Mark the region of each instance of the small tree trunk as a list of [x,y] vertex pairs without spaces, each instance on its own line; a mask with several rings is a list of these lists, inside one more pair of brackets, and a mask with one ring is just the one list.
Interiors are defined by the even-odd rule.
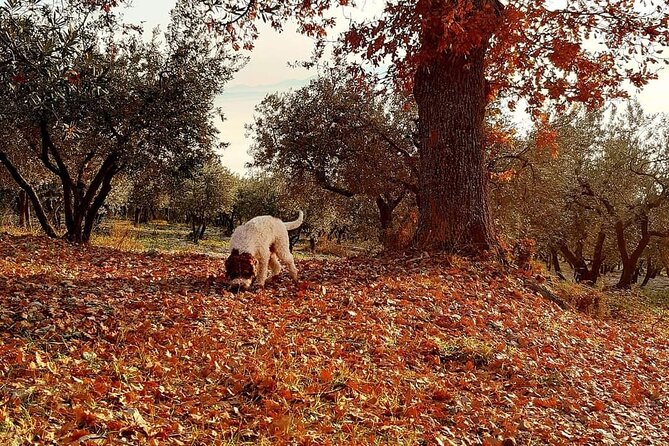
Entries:
[[641,237],[632,253],[628,255],[627,244],[625,238],[623,222],[618,221],[615,226],[618,246],[622,261],[622,271],[621,276],[615,287],[622,289],[630,288],[633,282],[638,263],[641,256],[650,242],[650,235],[648,229],[648,221],[647,216],[643,216],[638,222],[641,233]]
[[385,247],[389,247],[391,245],[390,234],[393,222],[393,211],[397,205],[393,202],[389,202],[381,196],[377,196],[375,201],[379,213],[380,235],[380,241]]
[[22,176],[8,158],[4,152],[0,151],[0,161],[6,168],[12,177],[27,195],[31,200],[37,218],[46,235],[52,238],[56,238],[57,234],[49,222],[41,202],[33,188]]
[[652,265],[651,258],[648,258],[647,261],[646,273],[642,282],[640,286],[645,287],[648,283],[650,279],[654,276],[654,269]]
[[562,280],[566,280],[563,274],[562,273],[558,255],[557,250],[553,248],[551,248],[550,258],[556,275]]
[[590,275],[589,280],[595,285],[599,277],[601,271],[601,267],[604,259],[603,250],[606,234],[603,230],[600,230],[595,246],[593,254],[593,258],[592,263],[590,270]]
[[25,229],[31,230],[32,229],[30,213],[30,200],[27,193],[23,190],[19,190],[19,226]]
[[199,241],[199,224],[198,219],[195,215],[191,215],[190,219],[191,223],[191,238],[196,245]]
[[91,234],[97,219],[98,213],[112,189],[111,182],[113,177],[116,172],[112,171],[106,175],[101,186],[101,188],[98,194],[95,198],[89,209],[85,219],[83,231],[83,241],[87,244],[90,240]]
[[204,238],[204,234],[207,226],[206,223],[206,219],[204,218],[201,219],[201,224],[199,232],[199,239],[203,239]]

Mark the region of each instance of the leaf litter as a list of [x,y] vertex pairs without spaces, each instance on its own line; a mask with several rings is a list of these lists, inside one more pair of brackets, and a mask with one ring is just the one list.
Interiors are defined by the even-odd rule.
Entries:
[[669,445],[669,341],[667,325],[648,318],[603,320],[561,309],[523,286],[524,273],[509,271],[491,261],[475,262],[438,256],[361,258],[299,261],[300,281],[295,284],[283,274],[264,289],[233,295],[225,289],[221,259],[198,255],[150,255],[90,247],[77,247],[44,238],[0,235],[0,442],[4,444],[233,444],[574,445]]

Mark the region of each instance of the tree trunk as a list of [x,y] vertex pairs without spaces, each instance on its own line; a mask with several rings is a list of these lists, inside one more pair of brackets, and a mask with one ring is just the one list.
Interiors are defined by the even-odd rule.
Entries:
[[204,218],[202,218],[201,225],[199,231],[199,239],[203,239],[206,228],[206,219]]
[[623,262],[622,272],[618,282],[616,285],[616,288],[623,289],[630,288],[633,282],[634,274],[636,267],[636,261],[629,259]]
[[394,211],[402,200],[403,200],[405,193],[401,193],[396,199],[388,196],[384,196],[380,195],[376,197],[375,203],[379,212],[379,220],[381,232],[380,236],[382,244],[387,247],[391,247],[390,232],[392,229],[393,223]]
[[574,270],[574,278],[576,282],[587,282],[593,285],[597,282],[604,259],[603,250],[606,234],[601,228],[594,247],[592,263],[589,269],[583,254],[583,244],[579,242],[575,253],[571,252],[566,242],[562,242],[560,246],[560,250]]
[[574,280],[577,282],[586,282],[591,280],[591,275],[586,262],[583,257],[571,252],[568,246],[564,243],[560,245],[560,250],[571,266],[574,271]]
[[39,198],[31,185],[27,181],[18,171],[14,165],[10,161],[4,152],[0,151],[0,163],[2,163],[15,181],[25,192],[32,202],[34,211],[39,222],[47,236],[55,239],[58,235],[49,222]]
[[19,222],[19,227],[26,229],[31,230],[32,228],[30,213],[30,201],[28,195],[24,190],[19,190],[18,200]]
[[135,206],[134,212],[134,216],[133,221],[135,226],[139,226],[140,224],[141,207],[137,206]]
[[429,250],[444,250],[455,253],[476,254],[494,247],[496,243],[488,200],[487,175],[484,165],[485,153],[483,128],[486,103],[486,82],[484,76],[484,58],[488,44],[484,43],[479,47],[472,48],[467,56],[443,51],[438,51],[418,67],[414,80],[414,96],[418,105],[419,155],[419,218],[416,239],[418,248]]
[[551,251],[550,257],[555,273],[561,280],[565,280],[565,278],[563,274],[562,273],[560,264],[558,254],[556,249],[551,247],[550,251]]
[[654,268],[652,264],[652,262],[650,256],[647,260],[647,262],[646,273],[642,282],[640,286],[645,287],[648,283],[650,279],[654,276]]
[[621,255],[622,263],[622,273],[616,287],[620,289],[630,288],[633,282],[638,263],[640,258],[650,241],[650,235],[648,229],[648,220],[647,216],[642,216],[638,223],[641,233],[641,237],[638,242],[636,247],[632,253],[628,255],[627,245],[624,232],[625,228],[622,221],[618,221],[615,226],[618,248]]
[[603,230],[600,230],[596,243],[593,254],[593,258],[590,270],[590,275],[589,280],[595,285],[599,277],[601,271],[601,267],[604,259],[603,250],[606,234]]
[[117,173],[117,169],[111,169],[105,176],[102,182],[100,190],[90,207],[85,218],[82,236],[84,243],[88,243],[100,209],[104,203],[112,188],[111,183],[113,176]]
[[375,201],[379,212],[379,221],[381,230],[384,231],[388,229],[392,226],[393,216],[393,208],[391,208],[390,204],[385,201],[381,196],[378,196]]

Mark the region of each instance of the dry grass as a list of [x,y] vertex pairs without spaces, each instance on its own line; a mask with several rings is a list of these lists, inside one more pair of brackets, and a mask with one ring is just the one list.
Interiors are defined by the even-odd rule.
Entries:
[[447,361],[451,360],[466,363],[470,361],[477,366],[481,366],[486,364],[494,358],[496,351],[494,347],[484,340],[473,337],[463,336],[446,340],[433,338],[439,349],[439,355],[442,359]]
[[139,252],[144,250],[144,246],[140,243],[138,234],[136,229],[131,222],[124,220],[113,220],[104,230],[93,234],[91,243],[96,246],[106,247],[119,250],[135,252]]

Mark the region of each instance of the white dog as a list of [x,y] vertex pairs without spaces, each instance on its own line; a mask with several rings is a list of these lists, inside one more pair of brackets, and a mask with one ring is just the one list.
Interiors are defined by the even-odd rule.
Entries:
[[262,287],[268,278],[278,274],[281,270],[280,260],[286,264],[293,279],[297,279],[297,271],[294,260],[289,248],[289,239],[287,231],[298,228],[303,222],[303,212],[299,210],[299,216],[295,221],[284,222],[277,218],[270,216],[257,216],[234,230],[230,242],[231,252],[225,263],[226,275],[233,289],[248,289],[255,278],[258,285]]

